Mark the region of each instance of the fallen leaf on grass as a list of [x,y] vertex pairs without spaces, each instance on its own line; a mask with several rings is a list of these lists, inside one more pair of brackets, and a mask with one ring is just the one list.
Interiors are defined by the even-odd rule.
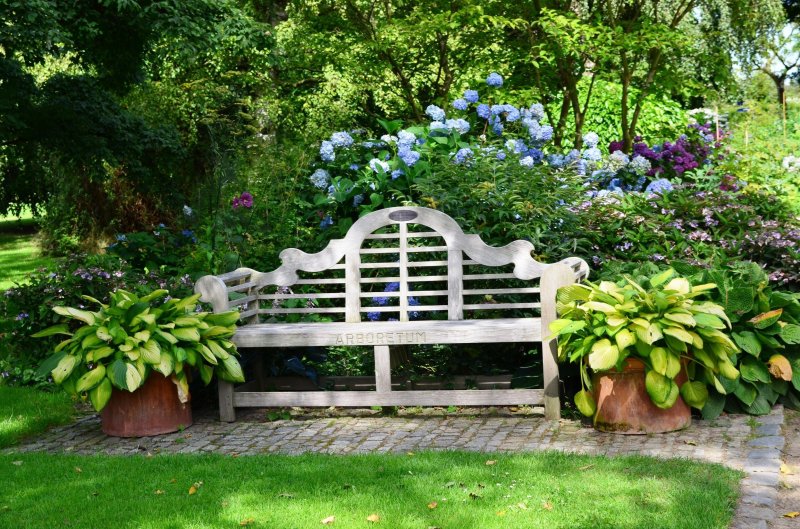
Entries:
[[281,498],[285,498],[289,499],[294,498],[294,496],[293,494],[284,492],[277,495],[277,497]]
[[579,471],[584,471],[592,468],[596,465],[592,464],[589,464],[578,468]]
[[495,460],[487,460],[485,463],[486,466],[491,466],[496,464],[498,462]]
[[23,463],[23,461],[13,461],[12,464],[16,466],[21,466]]
[[255,519],[253,518],[248,518],[239,522],[239,525],[242,526],[247,526],[251,525],[255,523]]
[[522,502],[520,503],[518,503],[517,506],[519,508],[522,510],[527,510],[528,508],[526,504]]
[[791,512],[783,514],[783,517],[790,518],[795,518],[799,516],[800,516],[800,512],[799,512],[793,511],[795,512]]
[[330,525],[334,523],[335,521],[335,516],[330,516],[321,520],[321,524],[326,525]]
[[176,483],[176,478],[172,478],[171,480],[170,478],[170,483]]
[[409,451],[411,452],[407,452],[407,455],[410,456],[414,456],[415,454],[416,453]]
[[188,494],[192,495],[196,494],[199,489],[203,484],[203,483],[204,482],[200,481],[199,482],[195,482],[189,489]]
[[781,464],[780,468],[780,472],[783,474],[789,474],[789,475],[793,474],[793,472],[789,466],[785,464]]
[[451,488],[455,486],[456,484],[457,483],[452,481],[447,483],[443,486],[446,488]]
[[380,521],[380,516],[377,514],[371,514],[366,518],[368,522],[376,523]]
[[156,495],[160,495],[164,494],[164,491],[160,489],[158,489],[154,491],[155,496]]
[[546,501],[542,503],[542,508],[548,511],[552,511],[553,507],[553,505],[548,501]]
[[82,469],[79,467],[74,467],[74,471],[77,473],[82,473]]
[[432,510],[437,508],[438,507],[438,503],[434,501],[428,504],[427,507]]
[[501,517],[505,516],[506,512],[505,510],[499,510],[501,511],[497,511],[496,514],[497,516]]

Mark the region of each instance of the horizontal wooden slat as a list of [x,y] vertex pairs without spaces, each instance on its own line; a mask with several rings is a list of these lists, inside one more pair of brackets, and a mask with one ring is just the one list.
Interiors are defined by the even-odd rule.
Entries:
[[541,303],[484,303],[482,304],[466,304],[463,306],[464,310],[497,310],[520,309],[536,309],[541,308]]
[[259,310],[255,309],[251,309],[251,310],[241,312],[239,316],[240,319],[245,319],[259,314]]
[[[382,269],[399,268],[399,262],[380,262],[378,263],[361,263],[358,268],[365,269]],[[336,264],[329,268],[332,270],[340,270],[346,268],[346,264]]]
[[467,289],[463,290],[463,295],[490,295],[513,294],[531,294],[540,293],[540,288],[499,288],[497,289]]
[[247,296],[233,300],[229,301],[229,306],[232,308],[241,305],[247,304],[254,301],[258,300],[260,296],[254,295],[250,295],[252,296]]
[[512,273],[499,273],[497,274],[466,274],[462,277],[465,281],[470,280],[485,280],[508,279],[519,279]]
[[497,405],[541,405],[543,401],[543,390],[535,389],[497,389],[495,390],[426,390],[377,392],[371,391],[325,391],[293,392],[266,392],[262,393],[246,392],[234,392],[233,399],[234,407],[338,406],[416,406],[453,405],[466,406]]
[[295,282],[294,285],[311,285],[334,284],[345,284],[345,278],[320,278],[318,279],[301,279]]
[[[427,282],[444,282],[448,280],[447,275],[437,275],[433,276],[408,276],[408,283]],[[361,278],[360,282],[365,284],[372,283],[382,283],[399,282],[401,277],[395,276],[391,276],[389,277]]]
[[[409,237],[419,238],[442,237],[442,235],[437,232],[433,231],[428,231],[426,232],[408,232],[407,236]],[[364,237],[368,240],[383,239],[399,239],[399,233],[379,234],[373,233]]]
[[234,271],[227,273],[218,275],[217,277],[226,283],[242,279],[250,276],[251,271],[239,272]]
[[[336,313],[345,313],[345,307],[307,307],[305,308],[279,308],[261,309],[257,312],[260,314],[268,314],[272,315],[285,314],[320,314],[327,313],[331,314]],[[276,324],[269,324],[270,326],[274,326]],[[241,330],[240,328],[237,332],[238,334]]]
[[[409,295],[415,297],[425,297],[447,295],[449,291],[445,290],[423,290],[419,291],[409,291]],[[363,298],[369,298],[373,297],[378,298],[384,297],[389,298],[396,298],[400,296],[400,292],[390,292],[376,291],[374,292],[363,292],[359,295]]]
[[260,295],[258,298],[262,300],[275,300],[298,299],[341,299],[345,297],[345,292],[332,292],[330,293],[311,293],[289,294],[270,294]]
[[[448,246],[410,246],[406,249],[408,253],[420,253],[441,252],[448,251]],[[358,251],[361,255],[375,254],[397,254],[400,252],[399,248],[363,248]]]
[[248,290],[252,288],[258,287],[257,282],[248,282],[237,285],[233,285],[226,288],[229,293],[234,292],[240,292]]
[[[248,325],[238,328],[232,340],[240,347],[282,347],[305,346],[359,345],[435,344],[517,342],[541,342],[541,322],[539,318],[500,318],[488,320],[469,320],[449,321],[445,320],[400,322],[321,323],[259,324]],[[420,306],[413,310],[422,310],[431,306]]]
[[[364,313],[375,312],[380,312],[397,313],[401,310],[399,306],[361,306],[360,312]],[[446,311],[448,307],[445,305],[415,305],[408,308],[410,312]]]
[[[457,375],[442,378],[428,377],[414,380],[410,380],[398,375],[392,376],[392,388],[397,391],[410,390],[474,389],[509,389],[511,385],[512,375],[477,375],[473,376]],[[264,388],[269,391],[311,391],[334,390],[375,391],[375,376],[320,376],[316,385],[309,378],[297,376],[288,376],[268,377],[264,379]],[[238,386],[235,390],[241,392],[258,391],[258,385],[252,382]]]

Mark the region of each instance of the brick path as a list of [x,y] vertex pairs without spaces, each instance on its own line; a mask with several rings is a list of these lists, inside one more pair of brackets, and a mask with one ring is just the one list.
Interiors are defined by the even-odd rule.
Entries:
[[[43,451],[61,453],[126,455],[148,453],[296,454],[308,452],[339,454],[367,452],[401,452],[428,450],[457,450],[497,452],[533,451],[547,449],[606,456],[633,454],[663,457],[682,457],[724,464],[746,472],[732,529],[767,529],[769,523],[773,529],[800,528],[800,520],[778,519],[783,511],[778,512],[780,469],[784,438],[782,429],[784,418],[783,407],[777,406],[770,415],[756,418],[739,415],[724,416],[714,421],[695,421],[689,429],[671,434],[636,436],[602,434],[576,421],[549,422],[538,416],[451,415],[392,417],[377,416],[357,417],[322,417],[264,422],[265,412],[243,413],[235,423],[220,423],[212,412],[195,417],[195,423],[181,432],[154,437],[124,439],[105,436],[101,431],[98,416],[87,416],[71,425],[54,429],[26,444],[7,449],[2,452]],[[794,450],[800,449],[800,443],[791,443]]]

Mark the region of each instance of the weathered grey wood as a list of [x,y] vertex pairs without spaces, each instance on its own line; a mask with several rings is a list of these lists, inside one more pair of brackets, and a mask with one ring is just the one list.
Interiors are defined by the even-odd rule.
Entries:
[[545,414],[546,418],[552,420],[558,420],[560,416],[559,385],[557,342],[552,336],[548,325],[557,319],[556,308],[556,295],[558,288],[571,284],[575,281],[575,273],[569,265],[562,263],[558,263],[547,268],[544,273],[541,280],[541,324]]
[[459,249],[452,249],[448,251],[448,320],[463,320],[463,252]]
[[[255,392],[266,388],[270,391],[313,391],[338,390],[375,391],[376,383],[374,376],[325,376],[319,377],[317,386],[307,378],[296,376],[266,377],[266,384],[262,387],[258,387],[254,382],[246,383],[236,388],[236,392]],[[483,375],[471,376],[460,375],[449,377],[445,379],[429,378],[406,380],[399,377],[392,377],[392,387],[393,391],[414,390],[428,390],[475,389],[509,389],[511,385],[512,375],[499,375],[487,376]],[[466,388],[469,380],[470,387]]]
[[332,406],[354,406],[359,407],[376,405],[381,406],[428,406],[453,404],[467,406],[496,405],[542,405],[543,390],[533,389],[517,389],[499,390],[424,390],[380,392],[364,391],[283,392],[235,392],[234,397],[234,406],[239,407]]
[[513,318],[451,321],[443,320],[429,320],[405,322],[370,322],[348,323],[341,322],[323,323],[283,323],[248,325],[238,329],[232,340],[239,347],[284,347],[307,346],[359,345],[372,346],[379,345],[485,343],[520,342],[541,342],[541,327],[539,318]]
[[375,383],[376,391],[380,393],[386,393],[392,390],[390,358],[390,347],[382,345],[374,347],[375,375]]
[[[465,234],[453,219],[438,211],[425,208],[402,207],[376,211],[356,221],[343,239],[332,240],[322,251],[310,255],[293,247],[280,253],[281,266],[265,274],[245,267],[216,277],[207,276],[198,280],[196,291],[219,312],[236,305],[245,309],[239,318],[252,323],[238,329],[232,340],[240,347],[332,346],[374,346],[376,370],[373,392],[314,392],[233,393],[229,384],[220,382],[221,419],[233,420],[235,406],[334,405],[431,405],[453,403],[462,405],[544,403],[548,419],[558,418],[558,371],[554,340],[549,340],[548,324],[555,318],[555,295],[557,288],[588,276],[588,265],[579,258],[569,258],[550,266],[531,258],[532,245],[526,241],[515,241],[503,247],[489,247],[477,235]],[[419,391],[392,391],[390,345],[446,343],[494,343],[499,342],[542,342],[545,390]],[[345,314],[345,323],[257,324],[258,315],[331,314]],[[541,309],[542,318],[502,318],[463,320],[465,311],[520,310]],[[532,280],[541,277],[540,288],[525,286],[510,288],[507,283],[489,287],[463,288],[466,281]],[[464,303],[464,296],[532,295],[528,302]],[[290,287],[294,285],[332,285],[326,290],[307,293],[259,292],[262,287]],[[372,312],[396,314],[400,322],[361,322],[361,313]],[[447,304],[408,306],[409,296],[430,298],[447,295]],[[398,299],[397,306],[362,306],[361,300],[380,296]],[[398,292],[361,291],[362,284],[385,284],[399,282]],[[309,307],[285,309],[277,305],[281,300],[309,299]],[[423,318],[444,311],[449,319],[409,321],[409,311],[420,312]],[[446,253],[446,260],[411,260],[408,255]],[[316,306],[315,300],[345,298],[344,307]],[[366,240],[397,241],[397,247],[363,247]],[[436,282],[448,287],[414,291],[410,284]],[[466,267],[508,267],[495,273],[473,268],[474,274],[465,274]],[[387,256],[384,262],[362,262],[361,255]],[[258,308],[259,300],[273,301],[273,308]],[[391,276],[365,277],[361,275],[380,275],[385,270],[398,270]],[[243,297],[229,303],[230,294],[245,293]],[[422,238],[438,238],[434,245],[426,245]],[[305,274],[323,274],[328,277],[310,277]],[[393,232],[374,233],[385,228]],[[344,284],[343,292],[334,289]]]
[[218,395],[219,399],[220,421],[225,422],[231,422],[235,421],[234,396],[234,389],[232,383],[222,380],[218,380]]

